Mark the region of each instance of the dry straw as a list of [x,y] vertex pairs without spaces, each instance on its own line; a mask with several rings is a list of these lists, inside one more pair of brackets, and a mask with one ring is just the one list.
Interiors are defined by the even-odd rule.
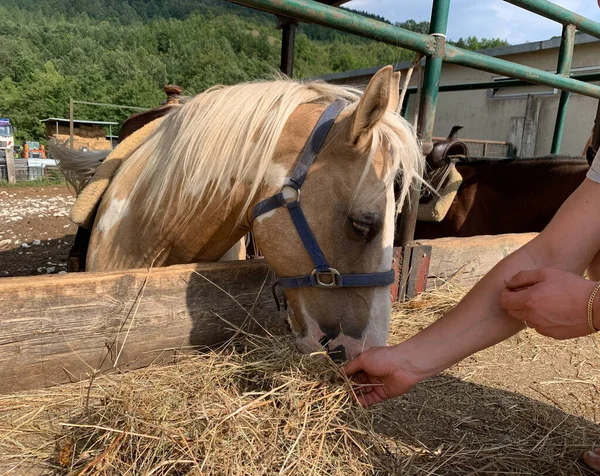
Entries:
[[[129,373],[98,376],[94,380],[33,393],[0,397],[0,469],[6,474],[186,475],[359,474],[587,474],[585,468],[577,462],[578,455],[600,437],[598,425],[531,398],[446,375],[424,382],[406,396],[368,410],[358,407],[348,384],[334,364],[321,356],[299,356],[288,337],[261,337],[245,335],[219,351],[195,355],[183,355],[170,365],[157,365]],[[395,309],[391,340],[400,341],[427,325],[456,303],[463,291],[448,288],[425,296]]]

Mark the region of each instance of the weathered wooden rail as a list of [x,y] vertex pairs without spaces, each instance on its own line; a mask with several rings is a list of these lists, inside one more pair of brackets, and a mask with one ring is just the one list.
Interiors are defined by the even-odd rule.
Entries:
[[[262,259],[243,262],[172,266],[165,268],[0,279],[0,393],[8,393],[50,386],[88,378],[94,373],[139,368],[154,362],[172,359],[174,353],[216,346],[231,338],[238,326],[253,332],[286,333],[286,326],[276,309],[271,296],[274,274]],[[450,279],[459,284],[471,285],[504,257],[528,241],[534,235],[506,235],[504,236],[430,240],[421,243],[432,247],[429,280],[429,285],[436,285]]]

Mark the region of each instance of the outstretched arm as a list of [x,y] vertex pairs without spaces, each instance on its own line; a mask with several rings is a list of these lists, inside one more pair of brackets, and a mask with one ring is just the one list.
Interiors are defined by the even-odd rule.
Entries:
[[515,334],[525,326],[521,321],[510,316],[500,303],[506,282],[522,271],[551,268],[581,275],[587,266],[600,249],[600,185],[585,178],[583,183],[563,205],[547,228],[529,243],[500,262],[466,295],[459,305],[423,331],[399,345],[392,347],[378,347],[370,349],[343,367],[348,375],[356,375],[359,382],[363,384],[361,402],[368,405],[403,393],[415,383],[436,374],[472,354],[497,343]]

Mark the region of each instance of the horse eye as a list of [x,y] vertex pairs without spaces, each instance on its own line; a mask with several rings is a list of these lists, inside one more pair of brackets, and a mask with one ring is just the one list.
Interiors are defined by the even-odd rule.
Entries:
[[359,235],[365,238],[368,238],[370,233],[371,233],[372,228],[368,225],[354,221],[351,221],[354,231]]

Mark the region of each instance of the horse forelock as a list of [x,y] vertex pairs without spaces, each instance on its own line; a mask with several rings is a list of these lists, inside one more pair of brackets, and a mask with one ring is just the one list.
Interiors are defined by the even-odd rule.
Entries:
[[[194,217],[198,217],[206,206],[218,200],[226,202],[242,184],[247,191],[246,200],[239,217],[240,222],[263,184],[274,158],[275,150],[289,117],[302,104],[328,104],[337,99],[346,101],[348,110],[353,111],[363,92],[353,87],[332,85],[321,82],[302,83],[290,80],[280,80],[248,83],[225,87],[215,87],[187,101],[183,106],[168,114],[152,135],[120,169],[115,181],[140,159],[144,158],[144,165],[130,191],[130,199],[136,201],[143,210],[142,221],[147,226],[160,211],[170,210],[168,221],[171,226],[175,223],[184,226]],[[373,130],[371,153],[364,170],[369,167],[373,155],[383,146],[391,152],[387,177],[391,184],[397,171],[401,169],[404,178],[401,198],[406,197],[412,177],[421,175],[420,151],[412,127],[396,113],[389,111]]]

